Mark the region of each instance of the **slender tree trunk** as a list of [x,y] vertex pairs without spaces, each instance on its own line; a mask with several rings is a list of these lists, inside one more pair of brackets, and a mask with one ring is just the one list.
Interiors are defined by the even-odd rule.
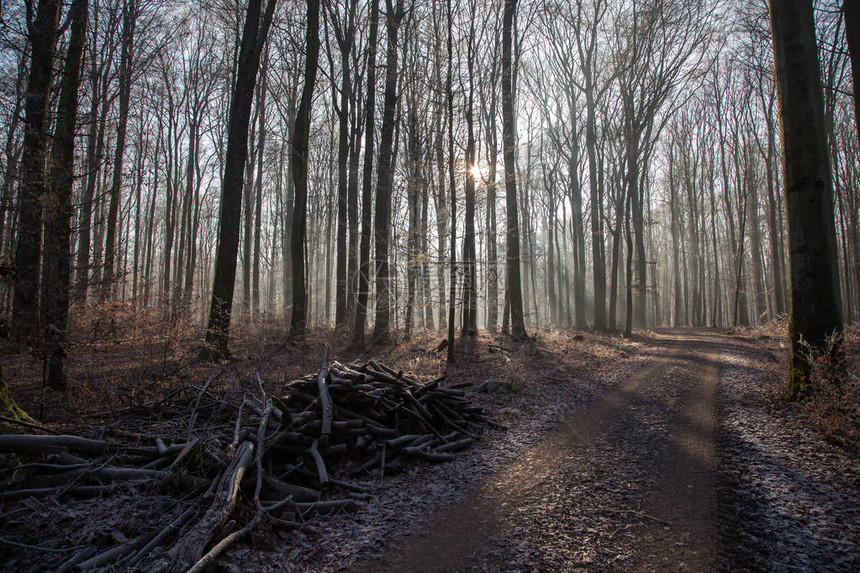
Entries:
[[138,8],[135,0],[123,0],[123,27],[119,76],[119,102],[117,132],[106,234],[104,252],[104,267],[100,298],[103,301],[110,299],[116,276],[114,269],[117,244],[117,225],[121,198],[124,154],[130,98],[135,27],[137,22]]
[[496,130],[495,91],[491,98],[492,104],[489,109],[485,111],[487,119],[488,180],[486,185],[487,193],[486,199],[487,257],[487,329],[490,333],[495,333],[498,325],[498,266],[497,243],[497,215],[496,211],[497,201],[497,165],[498,147]]
[[255,182],[254,211],[253,254],[252,277],[252,302],[251,315],[253,321],[258,321],[260,312],[261,239],[262,225],[263,179],[266,138],[267,134],[266,127],[266,109],[268,69],[268,49],[263,56],[261,83],[260,92],[258,98],[259,120],[257,150],[257,172]]
[[783,266],[783,242],[778,224],[780,206],[778,199],[778,191],[774,174],[774,165],[776,153],[775,136],[775,131],[770,113],[768,113],[768,137],[767,154],[765,159],[768,196],[768,227],[771,250],[771,266],[773,275],[775,314],[782,314],[786,312],[786,304],[784,294],[784,286],[785,280]]
[[386,60],[386,75],[383,108],[383,120],[380,135],[380,145],[374,227],[376,286],[375,324],[372,338],[374,343],[387,344],[390,340],[389,325],[392,305],[390,289],[389,262],[389,240],[391,221],[391,195],[393,186],[394,164],[394,155],[393,151],[396,117],[398,70],[398,34],[401,21],[404,13],[403,0],[386,0],[387,55]]
[[135,308],[139,303],[139,291],[140,275],[139,271],[143,255],[142,243],[145,239],[141,226],[144,213],[142,189],[145,176],[144,167],[145,163],[147,142],[145,132],[144,122],[142,118],[138,127],[138,139],[135,162],[135,183],[134,188],[135,206],[134,236],[132,278],[132,298]]
[[754,183],[750,187],[749,213],[747,217],[749,221],[750,235],[750,247],[753,295],[753,303],[755,315],[753,324],[760,324],[767,316],[767,307],[762,265],[761,231],[758,213],[759,203],[758,186]]
[[713,286],[714,290],[713,309],[711,327],[716,328],[723,325],[722,306],[721,272],[718,245],[718,239],[716,221],[717,213],[716,215],[717,208],[715,196],[715,172],[713,159],[711,165],[709,181],[710,211],[710,219],[713,261]]
[[477,285],[475,231],[476,185],[474,168],[476,168],[475,153],[476,155],[473,117],[474,109],[474,63],[473,59],[475,30],[474,25],[474,14],[471,14],[471,24],[470,32],[467,42],[467,63],[469,79],[469,83],[465,116],[467,127],[467,140],[465,154],[465,222],[463,252],[463,267],[464,275],[462,331],[462,335],[475,335],[477,331]]
[[[246,162],[243,189],[243,223],[242,240],[243,244],[242,253],[242,312],[249,323],[252,319],[251,300],[252,252],[254,196],[254,185],[256,145],[257,126],[260,110],[258,105],[251,120],[248,155],[251,159]],[[259,82],[257,88],[257,97],[259,102]]]
[[681,269],[680,264],[681,255],[680,250],[681,235],[680,230],[680,216],[674,169],[675,164],[674,147],[671,143],[669,150],[668,180],[670,195],[671,233],[673,260],[673,281],[674,301],[673,326],[677,327],[686,325],[683,297]]
[[585,91],[586,99],[586,151],[588,159],[589,173],[592,247],[594,318],[594,330],[601,332],[607,330],[606,317],[606,277],[605,242],[603,223],[603,191],[598,179],[598,172],[596,154],[597,141],[596,128],[596,107],[592,74],[590,67],[586,77]]
[[700,270],[702,266],[702,258],[701,229],[699,225],[699,199],[697,191],[700,183],[696,177],[699,156],[692,157],[688,155],[685,160],[684,177],[685,189],[687,197],[687,207],[689,212],[687,226],[691,268],[689,270],[687,277],[691,286],[691,311],[690,316],[692,325],[698,327],[704,325],[704,306],[703,286],[700,276]]
[[[176,145],[174,112],[171,105],[169,111],[167,136],[165,140],[164,145],[166,157],[165,188],[164,243],[162,258],[161,298],[160,303],[163,312],[168,312],[170,300],[171,272],[171,261],[175,236],[176,219],[175,215],[178,198],[178,191],[174,174],[176,168],[174,146]],[[162,122],[159,118],[159,128]]]
[[422,202],[421,227],[421,251],[422,255],[421,276],[424,304],[424,325],[426,329],[435,330],[433,306],[431,292],[431,281],[428,238],[429,216],[429,184],[427,176],[428,172],[422,169],[423,177],[423,182],[421,202]]
[[11,111],[4,152],[6,169],[4,173],[2,191],[0,195],[2,203],[0,207],[0,259],[5,265],[11,255],[11,246],[14,233],[14,216],[15,188],[18,177],[18,164],[21,152],[21,147],[17,142],[17,136],[25,98],[25,81],[27,77],[27,65],[29,58],[29,45],[19,57],[15,85],[15,97],[13,107]]
[[[347,209],[349,238],[348,245],[347,298],[346,304],[347,322],[350,326],[354,324],[355,305],[357,300],[355,290],[358,270],[359,246],[360,238],[359,234],[358,185],[359,181],[360,141],[362,132],[359,125],[353,125],[350,136],[350,144],[348,186],[348,205]],[[356,123],[360,121],[358,107],[360,102],[354,95],[351,104],[354,110],[353,114]]]
[[[339,134],[337,168],[338,172],[337,191],[337,244],[335,322],[337,326],[346,325],[349,319],[347,311],[348,283],[348,255],[347,250],[348,228],[349,191],[350,127],[349,123],[352,81],[350,71],[350,53],[352,49],[354,28],[352,15],[355,9],[354,1],[346,7],[347,13],[344,24],[335,24],[335,31],[341,54],[341,77],[340,104],[335,106],[335,111],[338,117]],[[333,15],[333,22],[337,18]]]
[[408,116],[408,170],[410,174],[407,186],[407,213],[408,221],[407,244],[407,299],[405,311],[404,330],[405,339],[409,340],[412,334],[416,309],[416,292],[418,285],[418,274],[420,267],[418,259],[418,249],[420,210],[419,198],[420,188],[423,184],[420,170],[421,152],[420,137],[415,98],[410,93]]
[[448,64],[445,91],[447,102],[446,110],[448,145],[448,187],[450,191],[450,264],[449,286],[447,344],[446,363],[455,363],[455,335],[456,275],[456,242],[457,216],[456,191],[453,124],[454,115],[453,70],[454,65],[453,48],[453,13],[451,0],[447,0],[446,4],[447,28],[447,46]]
[[639,163],[640,155],[639,151],[641,134],[637,126],[631,126],[628,136],[627,158],[628,162],[628,182],[630,187],[627,194],[631,211],[631,220],[635,252],[634,281],[630,286],[634,295],[633,325],[643,329],[646,325],[647,293],[647,263],[644,244],[644,211],[643,190],[640,185],[640,167]]
[[572,211],[573,253],[574,257],[574,327],[578,330],[584,330],[588,328],[585,311],[585,263],[584,226],[582,212],[582,198],[578,172],[579,166],[579,148],[578,143],[573,143],[568,168],[568,173],[570,184],[568,195],[571,203]]
[[[160,169],[155,168],[153,171],[153,181],[149,209],[147,217],[146,244],[144,256],[143,287],[143,304],[145,307],[149,306],[151,290],[153,283],[152,271],[153,265],[153,250],[156,201],[158,193]],[[156,142],[153,155],[154,163],[158,163],[162,138],[161,130],[159,129],[156,135]]]
[[617,311],[618,289],[619,261],[621,246],[621,220],[623,211],[616,211],[616,228],[610,231],[612,235],[612,257],[610,273],[609,308],[608,314],[607,327],[610,332],[615,332],[617,329]]
[[319,36],[319,0],[308,0],[307,17],[305,78],[301,99],[296,117],[292,143],[291,169],[295,192],[291,237],[293,304],[290,327],[290,337],[296,341],[304,338],[307,325],[308,302],[304,251],[306,243],[308,182],[309,142],[312,99],[317,71],[320,45]]
[[273,18],[276,0],[268,0],[262,22],[260,18],[262,0],[249,0],[239,53],[235,87],[230,108],[220,213],[220,231],[216,248],[215,269],[209,319],[205,340],[211,350],[209,356],[228,356],[228,342],[239,242],[239,232],[244,168],[248,153],[248,132],[254,88],[262,50]]
[[548,210],[549,218],[547,222],[547,252],[545,274],[545,288],[547,295],[549,306],[549,325],[552,327],[558,327],[558,312],[555,286],[556,276],[555,247],[554,235],[556,234],[555,229],[555,217],[556,216],[554,170],[547,173],[546,166],[542,164],[543,175],[544,183],[546,187],[548,204]]
[[631,225],[633,206],[633,193],[628,191],[627,200],[627,204],[624,210],[625,215],[624,228],[625,243],[626,247],[625,278],[626,289],[625,298],[625,321],[624,336],[628,338],[632,335],[634,305],[633,294],[634,286],[633,279],[634,240]]
[[352,339],[353,345],[362,345],[364,341],[369,290],[369,278],[371,269],[370,258],[372,211],[373,161],[374,147],[375,95],[376,87],[376,50],[378,27],[378,0],[370,0],[367,77],[367,99],[365,107],[365,153],[363,169],[360,259],[357,275],[355,325]]
[[520,240],[517,199],[516,162],[515,154],[516,148],[516,138],[514,120],[514,95],[512,83],[512,61],[511,57],[514,29],[513,23],[518,0],[505,0],[503,16],[502,51],[502,77],[503,147],[505,171],[507,219],[507,288],[511,311],[511,323],[512,335],[516,338],[524,338],[526,334],[524,322],[520,264]]

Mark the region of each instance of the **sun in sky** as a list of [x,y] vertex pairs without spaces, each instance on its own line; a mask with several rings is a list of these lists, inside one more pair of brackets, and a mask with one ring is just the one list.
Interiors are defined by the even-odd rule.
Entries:
[[481,183],[485,174],[486,174],[488,170],[488,166],[485,160],[478,160],[477,162],[469,167],[469,171],[477,183]]

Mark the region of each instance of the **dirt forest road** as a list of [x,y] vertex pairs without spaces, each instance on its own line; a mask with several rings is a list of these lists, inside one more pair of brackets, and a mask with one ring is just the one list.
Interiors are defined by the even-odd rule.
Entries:
[[[662,345],[617,389],[596,400],[498,474],[492,476],[460,502],[437,513],[423,529],[391,549],[380,559],[363,565],[365,571],[441,571],[582,570],[606,561],[603,554],[629,555],[625,561],[609,565],[621,570],[650,571],[706,571],[715,569],[719,539],[716,515],[715,399],[723,357],[734,349],[724,338],[707,333],[675,332],[665,335]],[[612,523],[611,531],[593,525],[595,519],[604,525]]]

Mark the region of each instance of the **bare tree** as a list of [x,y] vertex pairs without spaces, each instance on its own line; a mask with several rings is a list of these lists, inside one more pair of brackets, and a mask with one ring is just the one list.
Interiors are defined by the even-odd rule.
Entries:
[[229,125],[221,199],[220,216],[220,229],[215,259],[215,269],[209,318],[205,339],[209,347],[203,357],[213,358],[229,356],[228,342],[239,242],[239,230],[244,169],[248,154],[248,132],[252,101],[261,54],[274,16],[276,0],[268,0],[261,20],[262,0],[249,0],[239,52],[237,73],[229,115]]
[[378,176],[375,206],[374,234],[376,283],[375,323],[372,339],[374,343],[387,343],[391,340],[389,327],[392,304],[390,289],[389,262],[389,240],[391,220],[391,196],[394,174],[394,154],[393,149],[396,119],[397,87],[399,74],[398,67],[398,34],[400,25],[404,15],[404,0],[386,0],[387,56],[382,125],[380,135],[380,149],[378,163]]
[[512,48],[517,0],[505,0],[503,16],[501,73],[503,126],[503,147],[505,174],[507,219],[507,297],[510,305],[511,333],[514,338],[524,338],[526,334],[524,321],[520,263],[520,238],[517,193],[517,182],[515,152],[516,148],[516,137],[514,120],[515,96],[513,89]]
[[357,298],[352,343],[357,346],[363,344],[367,310],[370,269],[370,257],[372,210],[371,212],[373,173],[374,131],[376,76],[376,50],[378,27],[378,0],[370,0],[367,76],[367,100],[365,106],[365,153],[363,169],[360,258],[357,276],[356,294]]
[[296,341],[304,338],[307,326],[308,302],[305,274],[305,260],[304,253],[306,237],[307,215],[309,144],[311,109],[318,64],[320,44],[319,39],[319,0],[308,0],[307,17],[305,71],[303,91],[296,116],[292,142],[291,171],[295,192],[295,199],[291,232],[293,304],[290,325],[290,337]]
[[115,154],[113,162],[113,173],[110,191],[110,204],[108,213],[104,252],[104,269],[100,295],[102,301],[109,299],[114,282],[114,268],[116,255],[117,227],[121,197],[124,158],[131,90],[132,63],[134,58],[135,30],[139,14],[139,6],[136,0],[123,0],[123,21],[119,76],[119,104]]

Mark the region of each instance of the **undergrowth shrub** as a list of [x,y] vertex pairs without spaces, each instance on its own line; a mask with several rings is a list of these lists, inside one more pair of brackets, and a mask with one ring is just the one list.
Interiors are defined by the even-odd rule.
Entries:
[[850,337],[856,338],[856,333],[846,331],[846,343],[840,352],[833,352],[837,341],[829,337],[824,349],[815,350],[802,341],[804,357],[812,365],[808,380],[804,380],[804,389],[805,397],[801,407],[814,428],[823,435],[827,440],[853,452],[860,452],[860,379],[856,366],[856,339],[848,343]]

